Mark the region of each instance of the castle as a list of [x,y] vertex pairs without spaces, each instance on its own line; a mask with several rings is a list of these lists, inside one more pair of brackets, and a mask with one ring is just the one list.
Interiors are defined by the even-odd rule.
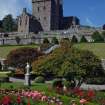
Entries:
[[46,31],[58,30],[69,29],[70,27],[76,25],[74,26],[79,26],[80,24],[80,22],[78,18],[74,16],[70,16],[66,17],[63,16],[63,1],[61,0],[32,0],[32,15],[28,13],[27,12],[26,8],[24,8],[22,13],[18,18],[18,32],[22,32],[26,33],[33,32],[37,33],[41,31],[48,32]]

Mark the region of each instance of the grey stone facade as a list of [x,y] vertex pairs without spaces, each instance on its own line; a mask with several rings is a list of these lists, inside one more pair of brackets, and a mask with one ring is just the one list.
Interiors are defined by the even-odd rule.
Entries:
[[41,24],[43,31],[58,30],[59,28],[59,21],[61,14],[60,13],[61,9],[60,11],[61,7],[60,9],[61,6],[60,1],[62,0],[32,0],[32,9],[33,7],[32,11],[33,9],[32,13],[33,11],[32,15],[36,17],[36,18]]
[[72,26],[73,27],[81,25],[80,24],[80,22],[78,18],[74,16],[69,16],[67,17],[63,17],[63,26],[62,24],[63,29],[68,29]]
[[[72,24],[71,24],[74,20],[77,26],[78,24],[79,26],[79,19],[74,17],[73,18],[72,20],[71,17],[64,17],[63,14],[63,3],[62,1],[64,0],[32,0],[32,15],[28,14],[26,10],[27,9],[23,9],[23,11],[21,15],[18,19],[18,32],[34,32],[45,31],[58,30],[67,29],[66,27],[67,25],[69,29],[70,28]],[[78,23],[77,21],[78,19]]]
[[26,8],[24,8],[22,13],[21,16],[18,17],[18,32],[22,32],[26,33],[33,32],[37,33],[37,32],[42,30],[41,24],[39,23],[35,17],[28,13],[27,14]]

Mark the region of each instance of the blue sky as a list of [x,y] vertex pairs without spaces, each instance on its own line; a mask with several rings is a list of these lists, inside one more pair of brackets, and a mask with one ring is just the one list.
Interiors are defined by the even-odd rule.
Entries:
[[[103,26],[101,25],[105,24],[105,0],[63,0],[64,6],[64,16],[75,16],[79,17],[79,18],[81,22],[81,24],[85,25],[98,26]],[[13,14],[14,17],[18,16],[21,13],[22,9],[22,8],[27,7],[29,12],[30,10],[31,12],[31,0],[0,0],[0,19],[2,19],[5,15],[10,13]]]

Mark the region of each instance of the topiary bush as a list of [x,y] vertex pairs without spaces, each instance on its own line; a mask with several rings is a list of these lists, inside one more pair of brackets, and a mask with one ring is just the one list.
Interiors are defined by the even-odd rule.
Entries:
[[35,83],[45,83],[45,78],[41,76],[39,76],[35,78]]

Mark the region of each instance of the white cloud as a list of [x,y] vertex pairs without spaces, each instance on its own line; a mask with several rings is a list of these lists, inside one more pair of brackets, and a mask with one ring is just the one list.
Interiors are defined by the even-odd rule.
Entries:
[[94,24],[87,16],[86,20],[86,24],[90,26],[94,26]]
[[15,17],[21,13],[22,9],[22,8],[26,7],[30,8],[31,4],[31,0],[0,0],[0,19],[2,19],[5,15],[10,14],[11,14]]

